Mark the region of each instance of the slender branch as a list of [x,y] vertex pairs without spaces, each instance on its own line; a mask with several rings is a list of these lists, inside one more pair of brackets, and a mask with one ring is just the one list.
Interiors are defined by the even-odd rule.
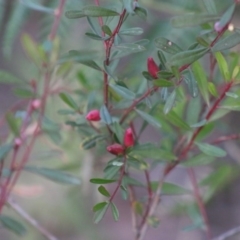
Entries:
[[112,201],[117,193],[122,183],[123,178],[125,174],[126,160],[126,155],[124,155],[124,159],[123,166],[122,165],[121,170],[120,177],[119,177],[117,186],[114,191],[109,200],[109,202],[113,202]]
[[148,170],[145,170],[144,173],[145,173],[145,177],[147,182],[148,198],[148,202],[146,208],[145,213],[142,218],[142,220],[139,227],[140,230],[147,219],[151,206],[152,200],[152,195],[153,197],[152,191],[150,178]]
[[120,120],[120,124],[122,124],[126,119],[130,112],[132,112],[137,105],[138,104],[143,100],[153,93],[154,92],[158,90],[160,88],[155,86],[151,88],[146,91],[143,95],[133,102],[131,106],[127,109]]
[[37,229],[46,239],[51,240],[57,240],[59,239],[54,236],[41,225],[33,218],[19,205],[11,198],[8,198],[8,203],[12,209],[13,209],[23,218],[31,225]]
[[240,226],[237,227],[232,229],[228,231],[213,239],[214,240],[224,240],[228,239],[228,238],[233,236],[239,233],[240,233]]
[[240,139],[240,134],[232,134],[228,135],[219,137],[210,143],[214,144],[218,144],[226,141]]
[[[110,58],[112,46],[114,42],[114,39],[116,35],[119,31],[121,27],[126,13],[126,9],[124,9],[120,16],[119,21],[115,29],[109,39],[105,40],[104,42],[105,50],[106,48],[105,55],[106,55],[105,62],[105,63],[107,67],[110,63]],[[104,77],[104,87],[103,89],[104,103],[108,109],[108,74],[105,70],[103,73]]]
[[145,236],[148,226],[146,221],[148,216],[150,216],[154,214],[157,207],[160,201],[160,196],[165,176],[163,174],[159,181],[158,186],[158,187],[153,198],[151,206],[145,221],[144,224],[142,224],[141,228],[140,228],[136,237],[136,240],[143,240]]
[[50,41],[53,41],[55,39],[60,22],[62,14],[63,14],[64,6],[66,2],[66,0],[60,0],[59,6],[56,8],[54,13],[55,17],[49,36]]
[[211,232],[208,218],[207,214],[202,198],[200,194],[199,188],[197,182],[197,181],[193,168],[189,168],[188,170],[188,174],[190,179],[193,186],[195,198],[197,202],[199,209],[205,224],[206,228],[206,233],[209,240],[211,240]]
[[133,187],[130,184],[128,187],[129,193],[129,197],[131,208],[132,224],[133,230],[135,237],[137,234],[137,216],[135,212],[134,205],[136,200]]

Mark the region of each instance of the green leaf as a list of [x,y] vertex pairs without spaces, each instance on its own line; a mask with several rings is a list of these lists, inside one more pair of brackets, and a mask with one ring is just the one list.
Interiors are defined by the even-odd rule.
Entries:
[[136,28],[131,28],[122,30],[118,33],[121,35],[123,35],[136,36],[141,35],[143,33],[143,29],[139,27],[134,27]]
[[4,144],[0,146],[0,163],[10,151],[13,147],[12,144]]
[[193,128],[196,128],[204,126],[207,122],[207,120],[205,119],[202,120],[196,123],[190,125],[192,126],[189,127]]
[[[164,54],[161,50],[158,50],[157,55],[158,53],[158,57],[159,59],[163,69],[167,69],[166,64],[167,61]],[[163,72],[164,71],[160,71],[159,73]],[[163,78],[165,78],[164,76]]]
[[134,12],[141,18],[146,19],[147,17],[147,10],[145,8],[139,7],[135,7]]
[[168,66],[174,66],[179,67],[190,64],[196,61],[206,54],[209,50],[208,48],[198,48],[198,49],[183,51],[185,52],[180,52],[172,56],[167,63]]
[[101,36],[93,33],[87,33],[89,32],[85,33],[86,36],[94,40],[98,40],[102,41],[106,39]]
[[119,142],[119,143],[123,143],[124,130],[119,123],[120,122],[116,122],[116,120],[113,124],[112,128],[111,128],[114,133],[115,133],[117,138]]
[[104,105],[103,105],[100,110],[100,115],[101,119],[105,124],[109,125],[113,122],[112,119],[112,118],[106,106]]
[[226,26],[226,24],[228,24],[232,17],[235,9],[236,4],[232,4],[225,12],[222,16],[219,22],[219,28],[222,28]]
[[16,88],[18,89],[14,89],[14,94],[19,97],[24,98],[31,98],[35,97],[35,94],[32,90],[24,88]]
[[226,92],[225,95],[232,98],[237,99],[239,97],[238,94],[231,92]]
[[198,36],[196,39],[198,43],[204,47],[209,47],[209,43],[202,37]]
[[146,80],[152,81],[153,79],[151,75],[148,73],[150,72],[144,71],[143,70],[142,74]]
[[225,81],[229,81],[230,79],[230,73],[229,71],[227,62],[223,56],[221,52],[216,52],[215,55],[215,57],[217,61],[219,69]]
[[22,224],[22,223],[19,222],[12,218],[5,215],[0,215],[0,221],[2,225],[3,226],[8,229],[17,234],[18,235],[22,236],[26,234],[27,230],[26,229]]
[[210,14],[200,13],[187,13],[187,14],[180,16],[179,16],[172,18],[171,23],[175,28],[190,27],[198,25],[205,23],[217,21],[219,18],[218,16]]
[[42,61],[43,63],[46,59],[46,56],[44,50],[39,46],[38,45],[28,34],[24,34],[21,39],[22,45],[25,51],[25,52],[32,61],[39,67],[41,67]]
[[171,77],[172,79],[174,76],[174,74],[172,72],[166,71],[161,71],[157,73],[158,78],[161,79],[159,78],[164,79],[170,79],[167,81],[171,81]]
[[141,45],[133,43],[123,43],[125,44],[120,44],[115,46],[115,48],[120,50],[124,52],[129,51],[127,52],[133,53],[140,52],[146,50],[146,48]]
[[111,204],[111,208],[113,217],[115,221],[118,221],[119,217],[119,212],[116,206],[112,201]]
[[101,67],[97,66],[99,65],[94,61],[92,60],[84,60],[76,59],[75,61],[79,63],[87,66],[96,70],[101,71],[102,71]]
[[17,120],[13,114],[9,112],[9,113],[6,114],[6,120],[11,130],[15,136],[19,136],[19,134],[20,128],[18,118]]
[[170,87],[174,86],[174,83],[168,80],[164,79],[156,79],[158,80],[154,80],[153,83],[155,86],[164,87]]
[[81,183],[80,179],[68,173],[61,171],[47,168],[30,166],[25,166],[24,169],[25,170],[32,173],[40,175],[46,178],[55,182],[66,184],[74,185],[78,185]]
[[98,21],[94,21],[92,18],[88,17],[87,16],[87,20],[93,32],[97,35],[99,35],[98,30],[99,26],[98,25]]
[[237,31],[228,36],[222,39],[221,39],[211,48],[212,52],[214,52],[223,51],[227,49],[232,49],[230,48],[234,47],[240,43],[240,32]]
[[165,113],[163,114],[168,114],[169,112],[173,107],[175,103],[176,93],[175,89],[168,97],[164,106],[163,112]]
[[92,178],[94,179],[90,179],[90,182],[94,184],[109,184],[117,181],[118,180],[110,179],[106,179],[96,178]]
[[217,14],[217,11],[214,0],[203,0],[204,5],[209,14]]
[[188,76],[184,75],[184,80],[186,83],[188,87],[188,89],[190,93],[193,98],[197,97],[199,92],[198,89],[197,83],[193,75],[191,74]]
[[78,108],[78,105],[77,104],[69,94],[64,93],[60,93],[59,95],[62,100],[70,107],[75,110],[79,109]]
[[168,39],[163,37],[159,37],[154,40],[155,42],[155,46],[163,51],[164,51],[171,54],[176,54],[183,51],[178,45]]
[[142,187],[144,187],[144,184],[138,180],[135,179],[127,176],[124,176],[122,184],[125,188],[126,187],[129,185],[137,186]]
[[105,8],[104,8],[97,6],[86,6],[80,10],[75,10],[67,11],[65,14],[67,18],[72,19],[86,17],[104,17],[115,16],[119,15],[119,13],[115,11]]
[[103,196],[110,197],[111,196],[109,192],[108,192],[104,186],[99,186],[98,190]]
[[203,97],[203,98],[208,105],[209,105],[209,101],[208,86],[208,82],[206,74],[203,68],[199,62],[196,62],[192,64],[192,68],[193,74],[198,84],[198,87]]
[[191,50],[196,49],[199,45],[199,43],[197,42],[192,43],[190,46],[189,46],[187,50]]
[[205,143],[196,143],[196,144],[200,150],[201,151],[207,155],[209,156],[218,157],[225,157],[227,153],[221,148]]
[[218,95],[217,89],[216,88],[213,82],[208,82],[208,90],[212,96],[217,97]]
[[96,212],[102,209],[108,204],[110,203],[108,202],[99,202],[101,203],[97,203],[93,208],[93,212]]
[[0,70],[0,83],[9,84],[20,84],[24,82],[12,74],[6,71],[2,70]]
[[126,88],[116,84],[109,84],[110,87],[117,93],[122,97],[125,99],[131,100],[135,100],[136,96],[135,93]]
[[149,123],[151,125],[157,128],[161,128],[161,125],[159,121],[152,116],[150,115],[149,114],[137,109],[134,110],[140,115],[142,119]]
[[165,117],[167,120],[168,121],[174,125],[175,126],[179,127],[181,129],[185,130],[189,130],[191,129],[189,125],[178,116],[177,113],[173,112],[175,111],[170,111],[169,113],[165,115]]
[[102,31],[106,34],[110,36],[112,35],[112,31],[111,30],[107,25],[103,25],[102,27]]
[[20,0],[21,3],[27,6],[27,7],[37,11],[46,13],[50,14],[54,14],[54,9],[47,7],[42,6],[32,2],[28,0]]
[[91,148],[95,147],[97,142],[103,140],[105,137],[101,135],[94,135],[89,137],[88,137],[83,140],[80,145],[81,148],[85,150],[91,149]]
[[138,159],[139,156],[141,160],[143,158],[148,158],[158,160],[162,160],[167,161],[171,160],[175,160],[178,158],[171,152],[167,151],[160,148],[160,146],[156,146],[150,143],[145,143],[147,144],[137,145],[139,146],[134,146],[130,154],[130,156],[134,156],[133,157]]
[[[187,194],[191,193],[191,191],[180,186],[172,183],[166,182],[164,182],[162,186],[161,196],[162,195],[180,195]],[[155,181],[151,182],[151,187],[153,191],[156,191],[159,185],[159,183],[158,181]]]
[[102,208],[95,213],[94,218],[94,223],[96,223],[96,224],[100,222],[104,216],[108,208],[110,203],[108,201],[107,204]]
[[208,156],[205,154],[200,154],[190,158],[183,162],[181,164],[186,167],[191,167],[202,166],[207,165],[211,163],[215,160],[215,157],[209,156]]

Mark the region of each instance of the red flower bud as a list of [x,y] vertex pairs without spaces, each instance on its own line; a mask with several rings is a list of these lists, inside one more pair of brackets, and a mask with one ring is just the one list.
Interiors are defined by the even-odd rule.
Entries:
[[147,66],[149,74],[155,79],[159,78],[158,77],[157,74],[160,70],[158,66],[155,62],[153,58],[151,57],[149,57],[147,61]]
[[107,147],[107,151],[114,155],[119,155],[123,154],[125,149],[124,148],[123,146],[117,143],[110,145]]
[[99,121],[101,119],[99,110],[93,109],[95,110],[91,110],[86,116],[86,119],[89,121]]
[[134,145],[134,138],[133,133],[131,128],[127,128],[124,134],[124,144],[126,147],[130,147]]
[[40,108],[41,104],[41,100],[37,99],[35,99],[34,101],[33,99],[31,106],[33,110],[36,110]]

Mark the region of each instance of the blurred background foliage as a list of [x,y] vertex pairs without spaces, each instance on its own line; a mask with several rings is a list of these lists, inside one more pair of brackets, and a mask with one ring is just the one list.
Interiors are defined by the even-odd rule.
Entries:
[[[33,174],[24,172],[13,193],[19,204],[52,233],[62,239],[74,240],[113,239],[132,239],[131,219],[128,203],[121,200],[117,200],[120,210],[120,221],[116,224],[109,215],[98,225],[93,225],[92,218],[93,214],[91,210],[92,206],[101,199],[95,188],[87,182],[93,174],[101,176],[103,165],[108,159],[95,156],[95,150],[89,153],[80,149],[81,136],[77,131],[73,131],[64,122],[69,118],[58,114],[58,110],[66,107],[57,94],[53,94],[49,100],[47,107],[47,116],[60,126],[61,141],[54,141],[47,136],[41,136],[38,141],[30,160],[31,165],[50,167],[62,170],[67,170],[81,177],[83,182],[80,187],[73,187],[58,185]],[[24,32],[31,35],[36,41],[44,46],[52,25],[53,17],[46,13],[29,8],[24,2],[36,3],[48,8],[55,8],[59,0],[28,0],[24,1],[12,0],[0,0],[0,69],[9,71],[23,81],[40,78],[38,70],[25,54],[21,43]],[[122,28],[141,27],[145,30],[141,38],[151,40],[146,46],[146,51],[130,55],[121,59],[117,69],[117,76],[127,81],[131,78],[131,85],[139,81],[142,77],[141,72],[146,70],[146,60],[148,56],[157,56],[153,41],[158,36],[169,38],[185,49],[195,40],[200,28],[196,27],[181,29],[173,29],[169,22],[171,17],[189,12],[201,12],[205,10],[201,0],[140,0],[140,4],[148,10],[148,17],[146,21],[136,16],[129,18]],[[186,208],[186,203],[190,203],[187,196],[167,198],[160,207],[161,217],[161,223],[159,228],[153,230],[151,234],[145,239],[158,239],[162,238],[168,240],[195,239],[193,240],[203,239],[199,230],[191,232],[181,230],[186,226],[190,226],[188,230],[191,230],[191,221],[185,216],[187,211],[189,216],[193,218],[197,225],[199,221],[199,213],[196,213],[195,208]],[[90,29],[85,19],[69,20],[63,15],[58,33],[59,51],[60,60],[71,50],[91,50],[97,52],[100,60],[102,56],[102,42],[91,41],[83,34]],[[86,89],[92,89],[96,102],[100,102],[102,97],[96,90],[101,89],[101,77],[98,72],[82,65],[71,63],[69,70],[62,79],[57,78],[56,88],[61,87],[74,90],[74,99],[80,106],[85,104],[88,93]],[[236,210],[232,209],[237,206],[230,196],[231,192],[229,187],[227,191],[223,193],[223,199],[227,198],[226,203],[231,203],[234,207],[224,211],[222,216],[216,215],[217,208],[222,212],[225,201],[221,199],[209,204],[210,218],[214,233],[218,234],[228,229],[231,216]],[[16,96],[16,86],[10,86],[0,82],[0,113],[4,114],[14,103],[20,100],[22,95],[20,90]],[[28,230],[27,234],[21,237],[0,228],[0,239],[7,240],[21,239],[30,240],[38,240],[45,239],[34,229],[24,222]],[[65,10],[73,10],[89,4],[93,4],[93,1],[68,0]],[[217,186],[226,184],[233,179],[229,176],[235,174],[227,167],[219,173],[226,177]],[[223,12],[229,4],[234,1],[215,0],[219,13]],[[185,185],[189,185],[180,168],[173,179]],[[154,134],[152,128],[144,135],[145,139],[149,138],[149,134],[159,140],[158,134]],[[198,170],[200,176],[210,172],[211,168],[203,167]],[[5,208],[4,212],[17,218],[17,214],[10,208]],[[240,220],[235,212],[231,225],[240,224]],[[113,1],[100,0],[102,6],[111,6]],[[7,130],[1,128],[0,139],[4,139]],[[229,149],[238,154],[237,145],[230,145]],[[236,114],[225,119],[229,125],[235,116],[240,117]],[[124,41],[137,41],[138,37],[127,37]],[[235,120],[233,125],[227,127],[239,130]],[[236,183],[235,188],[232,192],[234,196],[239,189]],[[239,18],[235,18],[235,22],[240,27]],[[240,16],[239,8],[234,16]],[[235,165],[234,152],[231,156]],[[218,222],[220,218],[224,218],[222,222]],[[85,93],[80,96],[78,92]],[[115,0],[113,4],[119,4]],[[227,217],[223,214],[231,215]]]

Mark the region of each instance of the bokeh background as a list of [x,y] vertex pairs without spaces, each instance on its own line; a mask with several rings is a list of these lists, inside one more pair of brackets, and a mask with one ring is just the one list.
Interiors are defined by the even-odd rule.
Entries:
[[[30,160],[33,165],[49,167],[69,171],[83,179],[80,187],[64,186],[56,184],[30,173],[23,173],[13,192],[13,197],[28,213],[60,240],[121,240],[134,240],[131,222],[131,215],[129,202],[121,199],[120,194],[115,202],[120,211],[120,222],[114,222],[110,213],[97,225],[93,223],[93,217],[92,206],[102,199],[95,186],[87,181],[93,176],[101,176],[101,172],[109,156],[98,157],[95,150],[89,152],[81,150],[79,146],[80,138],[79,133],[73,131],[64,125],[66,118],[58,115],[57,111],[64,105],[57,95],[50,98],[47,109],[47,114],[62,126],[61,141],[57,146],[47,136],[39,137]],[[201,0],[140,0],[140,4],[148,10],[148,17],[146,21],[137,17],[130,17],[124,27],[142,27],[145,33],[140,37],[150,39],[150,43],[146,47],[146,51],[125,57],[120,63],[117,72],[118,78],[142,78],[141,72],[146,70],[146,60],[148,56],[157,56],[153,41],[156,36],[163,36],[173,40],[185,49],[191,44],[199,31],[198,27],[183,29],[173,29],[170,24],[170,17],[192,11],[205,11]],[[32,64],[26,56],[21,45],[21,37],[23,33],[28,33],[39,43],[44,42],[49,32],[53,18],[44,13],[28,9],[17,0],[0,0],[0,69],[7,70],[22,79],[27,80],[33,79],[36,73]],[[189,216],[194,216],[194,210],[191,210],[191,196],[164,196],[158,211],[160,222],[159,228],[149,228],[146,239],[159,240],[202,240],[206,239],[204,231],[200,229],[186,230],[193,223]],[[236,177],[220,188],[218,192],[207,202],[206,206],[213,236],[216,236],[229,229],[240,225],[240,210],[239,206],[240,192],[240,179],[236,174]],[[102,49],[102,44],[88,39],[84,34],[89,28],[85,19],[69,20],[63,16],[58,34],[61,43],[60,56],[66,54],[69,50],[90,49]],[[16,86],[5,84],[0,82],[0,111],[1,117],[18,102],[22,100],[13,92]],[[61,84],[72,87],[76,86],[76,73],[81,71],[93,86],[98,84],[100,76],[94,71],[89,68],[76,64],[72,75],[68,75],[67,79],[62,79]],[[27,234],[21,237],[0,227],[0,240],[45,240],[43,236],[26,222],[23,222],[28,230]],[[222,145],[228,152],[228,156],[225,160],[230,165],[239,167],[240,161],[240,154],[239,143],[231,141]],[[179,168],[167,179],[190,189],[191,185],[184,169]],[[239,113],[233,113],[224,118],[227,129],[231,132],[239,132]],[[149,127],[142,136],[141,141],[157,141],[161,140],[161,134]],[[93,1],[67,0],[66,10],[77,9],[84,5],[93,4]],[[197,176],[200,180],[214,169],[210,166],[196,168]],[[57,6],[59,0],[30,0],[53,8]],[[215,0],[220,15],[229,5],[229,1],[221,0]],[[2,142],[8,133],[6,127],[3,123],[0,127],[0,138]],[[233,21],[236,26],[240,27],[240,10],[238,7]],[[10,208],[6,207],[3,212],[18,219],[22,219]],[[159,169],[155,169],[150,172],[153,179],[158,179]],[[104,5],[111,5],[113,1],[99,0]],[[16,110],[24,111],[24,100]],[[239,235],[229,239],[236,240],[240,239]],[[139,38],[125,39],[130,42]],[[142,190],[138,189],[137,193],[142,195]],[[13,18],[17,19],[13,25]],[[135,126],[139,125],[138,119]],[[141,179],[141,175],[135,175]],[[109,190],[113,190],[113,185]]]

